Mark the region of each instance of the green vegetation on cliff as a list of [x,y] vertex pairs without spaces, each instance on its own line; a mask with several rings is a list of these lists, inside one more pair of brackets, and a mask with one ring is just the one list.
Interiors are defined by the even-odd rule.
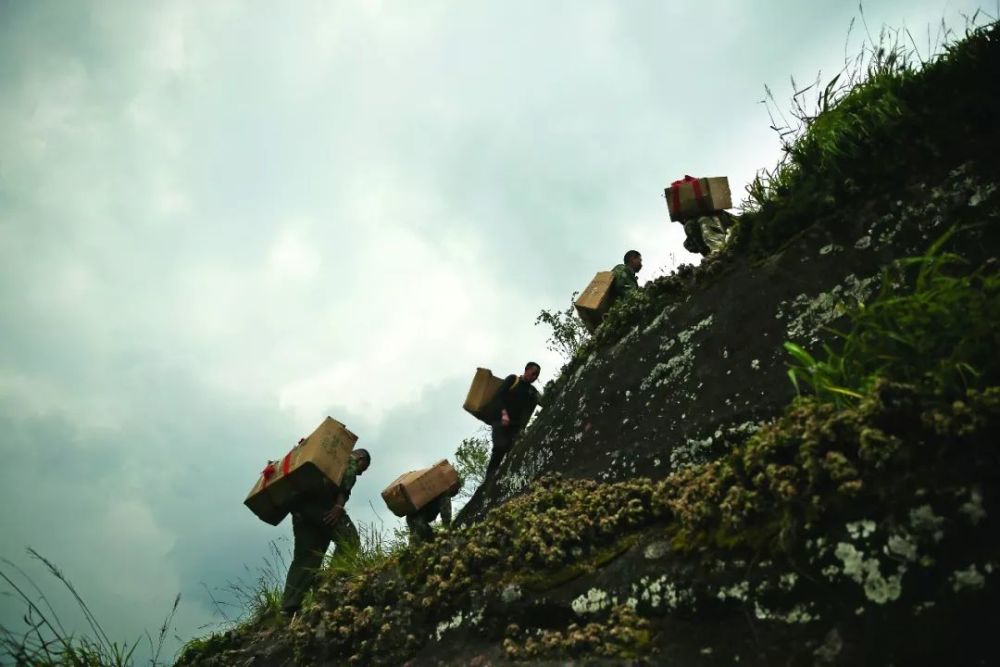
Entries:
[[879,44],[871,44],[851,67],[830,82],[818,97],[816,114],[809,115],[799,107],[798,125],[784,141],[784,158],[774,170],[762,174],[748,187],[748,198],[732,241],[721,256],[710,258],[697,267],[683,265],[674,273],[650,282],[644,289],[617,303],[594,334],[582,344],[560,374],[545,387],[544,400],[551,403],[569,376],[593,354],[614,344],[636,326],[650,322],[667,307],[684,298],[695,285],[709,282],[741,259],[760,260],[813,224],[837,226],[844,217],[855,215],[875,202],[905,199],[907,189],[917,184],[941,181],[951,169],[971,161],[989,177],[995,179],[998,173],[995,149],[1000,142],[1000,99],[994,82],[1000,80],[1000,28],[995,23],[973,30],[963,40],[947,45],[941,55],[923,64],[915,50],[906,50],[898,37],[884,36]]
[[[897,603],[897,615],[909,616],[987,586],[986,577],[1000,562],[994,518],[985,511],[1000,499],[993,481],[1000,471],[994,435],[1000,430],[1000,360],[996,356],[996,328],[983,325],[1000,314],[1000,276],[995,263],[969,270],[935,244],[932,255],[899,265],[903,281],[907,266],[919,267],[905,289],[885,294],[856,314],[844,348],[822,363],[842,370],[835,380],[855,395],[827,391],[795,400],[783,416],[719,460],[681,470],[660,481],[641,479],[612,484],[549,478],[491,513],[479,524],[350,576],[329,572],[309,605],[278,642],[306,664],[340,659],[352,664],[402,664],[433,638],[469,626],[499,640],[508,659],[577,655],[630,657],[654,651],[653,627],[642,616],[684,607],[692,614],[725,600],[754,597],[763,617],[836,623],[845,604],[864,610]],[[517,603],[528,596],[543,595],[594,571],[642,542],[667,542],[666,563],[767,561],[772,564],[756,582],[723,582],[708,575],[654,582],[671,594],[650,593],[653,584],[631,582],[627,599],[601,591],[579,602],[580,609],[603,620],[563,628],[531,627],[517,621]],[[818,597],[807,593],[763,605],[761,591],[800,577],[816,590],[835,585],[840,592]],[[229,664],[241,649],[217,641],[213,652],[189,650],[181,664]],[[881,550],[866,541],[875,534],[887,536]],[[733,568],[722,565],[718,573],[731,576]]]

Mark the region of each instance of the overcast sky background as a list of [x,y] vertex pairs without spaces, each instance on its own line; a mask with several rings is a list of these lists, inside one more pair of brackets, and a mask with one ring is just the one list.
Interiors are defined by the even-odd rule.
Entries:
[[[49,590],[58,591],[23,554],[30,545],[60,564],[114,637],[127,640],[159,625],[176,592],[184,595],[175,628],[185,639],[216,619],[201,584],[217,588],[261,563],[271,540],[292,530],[263,524],[241,504],[265,460],[279,456],[329,414],[345,422],[373,454],[373,468],[359,480],[349,511],[356,520],[392,519],[377,494],[395,475],[449,455],[479,424],[460,409],[475,367],[514,373],[530,358],[542,362],[542,384],[558,371],[560,359],[545,350],[546,331],[532,324],[540,308],[566,307],[570,295],[634,246],[645,254],[644,280],[694,258],[682,250],[683,229],[668,221],[661,188],[686,173],[729,176],[737,199],[758,168],[774,166],[780,151],[761,100],[766,82],[786,101],[790,74],[803,83],[842,66],[853,1],[568,2],[77,2],[0,0],[0,456],[0,554],[28,568]],[[883,24],[912,27],[920,44],[944,16],[957,29],[976,4],[955,0],[869,0],[864,9],[872,33]],[[0,597],[0,623],[12,625],[24,610]],[[848,51],[856,54],[864,30],[857,25]]]

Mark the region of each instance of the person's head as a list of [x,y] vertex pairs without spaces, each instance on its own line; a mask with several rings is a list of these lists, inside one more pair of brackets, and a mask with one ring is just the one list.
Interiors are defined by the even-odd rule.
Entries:
[[371,461],[371,457],[368,451],[364,449],[355,449],[352,453],[352,455],[357,462],[358,472],[357,474],[360,475],[369,468]]
[[638,273],[642,267],[642,258],[640,253],[636,250],[629,250],[624,256],[624,264],[631,269],[634,273]]
[[540,373],[540,365],[533,361],[527,363],[524,370],[523,379],[530,384],[537,380]]
[[464,485],[464,480],[460,475],[457,480],[449,489],[449,494],[453,497],[457,495],[461,490]]

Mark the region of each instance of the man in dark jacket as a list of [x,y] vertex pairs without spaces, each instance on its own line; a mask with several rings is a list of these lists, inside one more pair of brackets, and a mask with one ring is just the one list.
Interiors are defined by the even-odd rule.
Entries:
[[357,479],[370,466],[371,458],[366,449],[357,449],[353,451],[339,488],[329,483],[330,495],[324,498],[301,497],[292,513],[294,543],[293,558],[288,571],[281,605],[283,614],[290,616],[299,609],[306,592],[313,584],[331,541],[335,544],[337,554],[346,549],[359,549],[360,539],[356,528],[344,508]]
[[452,497],[458,494],[462,486],[462,482],[460,478],[449,490],[441,494],[420,509],[411,514],[406,516],[406,522],[410,532],[410,545],[416,545],[434,540],[434,532],[431,524],[440,514],[442,525],[446,528],[450,528],[452,517]]
[[492,451],[486,474],[487,479],[495,473],[503,458],[513,445],[514,440],[520,433],[529,420],[538,403],[538,392],[532,385],[537,379],[541,368],[536,362],[529,362],[525,367],[523,375],[519,376],[511,375],[504,380],[493,399],[490,410],[489,419],[492,432]]

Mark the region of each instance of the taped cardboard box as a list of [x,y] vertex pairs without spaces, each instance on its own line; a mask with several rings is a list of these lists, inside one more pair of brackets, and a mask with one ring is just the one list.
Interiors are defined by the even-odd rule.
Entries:
[[479,367],[476,371],[464,404],[463,408],[478,419],[486,421],[484,412],[489,406],[501,385],[503,380],[494,376],[490,369]]
[[271,462],[266,466],[244,502],[261,520],[277,526],[289,512],[294,502],[302,496],[319,496],[329,493],[328,480],[337,486],[341,483],[352,451],[358,438],[341,423],[328,416],[314,432],[302,441],[280,460]]
[[672,221],[683,221],[691,218],[732,208],[731,192],[727,177],[716,177],[696,179],[688,176],[681,180],[673,183],[664,190],[667,201],[669,214]]
[[613,273],[609,271],[598,272],[574,303],[575,309],[586,327],[592,334],[613,302]]
[[403,474],[386,487],[381,494],[388,508],[397,516],[406,516],[422,508],[443,493],[449,492],[458,483],[458,474],[454,467],[446,460],[441,460],[432,467]]

